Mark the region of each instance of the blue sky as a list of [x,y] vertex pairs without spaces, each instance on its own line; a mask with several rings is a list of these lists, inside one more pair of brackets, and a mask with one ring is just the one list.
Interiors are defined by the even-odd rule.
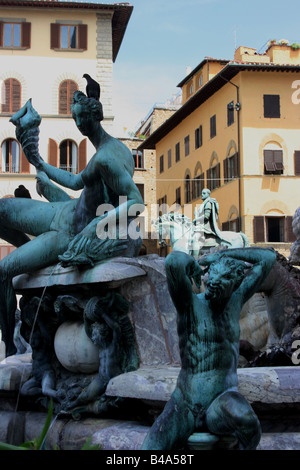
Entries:
[[[174,94],[179,92],[178,84],[185,76],[187,67],[195,68],[206,56],[228,59],[233,58],[235,47],[241,45],[265,50],[267,41],[271,39],[288,39],[291,43],[300,41],[299,15],[300,9],[299,0],[247,0],[131,0],[130,4],[134,7],[114,68],[113,77],[113,102],[115,118],[115,136],[121,137],[135,130],[139,122],[144,118],[155,103],[163,103]],[[114,3],[108,1],[98,3]]]

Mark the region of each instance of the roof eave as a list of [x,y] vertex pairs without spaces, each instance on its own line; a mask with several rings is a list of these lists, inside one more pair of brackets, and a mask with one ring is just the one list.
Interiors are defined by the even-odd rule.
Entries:
[[0,0],[0,6],[27,8],[31,7],[38,8],[48,8],[82,9],[102,11],[113,11],[112,24],[112,33],[113,49],[112,60],[115,62],[123,40],[127,26],[133,10],[133,6],[128,3],[118,4],[108,4],[75,2],[40,0]]
[[217,74],[202,87],[177,111],[158,128],[139,146],[140,150],[146,149],[155,150],[156,143],[160,141],[163,138],[190,114],[231,79],[240,72],[244,70],[262,70],[264,69],[268,71],[277,70],[285,71],[289,70],[294,71],[300,71],[300,65],[260,64],[239,64],[230,62]]

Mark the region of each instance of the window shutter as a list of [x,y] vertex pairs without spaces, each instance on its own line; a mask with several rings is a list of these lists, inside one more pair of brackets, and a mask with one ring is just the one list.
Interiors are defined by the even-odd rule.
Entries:
[[50,138],[49,138],[48,157],[48,163],[51,165],[55,167],[57,167],[58,148],[56,141]]
[[228,181],[228,167],[227,162],[228,164],[228,159],[225,159],[223,162],[223,167],[224,179],[224,183],[227,183]]
[[278,95],[264,95],[264,117],[267,118],[279,118],[280,116],[280,96]]
[[285,220],[286,222],[286,241],[288,242],[292,242],[296,241],[296,237],[294,233],[293,232],[292,223],[293,217],[291,216],[286,216]]
[[10,112],[16,113],[21,107],[21,86],[19,82],[17,80],[13,79],[12,80],[12,86],[11,84],[12,90],[12,100]]
[[73,96],[76,91],[78,90],[78,86],[77,83],[71,80],[69,82],[69,89],[68,106],[68,111],[71,115],[71,105],[73,100]]
[[210,119],[210,137],[212,138],[216,136],[216,115],[213,115]]
[[69,80],[65,80],[60,84],[59,91],[59,114],[71,114],[71,105],[73,98],[74,93],[78,90],[78,86],[75,81]]
[[208,169],[206,172],[207,185],[207,189],[211,190],[211,169]]
[[21,46],[26,48],[30,48],[31,42],[31,23],[27,22],[23,23],[22,24],[22,30],[21,35],[22,33],[21,40]]
[[81,25],[78,25],[78,48],[80,49],[87,50],[87,25],[83,24],[79,24]]
[[3,82],[2,97],[2,102],[1,111],[4,113],[15,113],[20,109],[21,105],[21,86],[19,82],[15,79],[8,79]]
[[0,47],[3,47],[3,22],[0,22]]
[[223,222],[222,225],[222,231],[229,231],[229,222],[227,221],[228,222]]
[[220,187],[220,164],[219,162],[216,166],[216,186],[217,188]]
[[264,150],[264,160],[265,170],[268,171],[275,171],[275,166],[274,161],[273,150]]
[[85,169],[87,162],[87,139],[83,139],[79,145],[79,160],[78,171],[79,173]]
[[275,169],[278,170],[282,170],[284,169],[283,164],[283,151],[281,150],[275,150],[273,151],[274,159]]
[[25,156],[25,155],[22,149],[21,150],[21,173],[30,173],[30,164]]
[[203,189],[204,189],[205,183],[205,178],[204,171],[200,176],[200,188],[199,192],[198,197],[200,197]]
[[296,150],[294,153],[294,168],[295,174],[296,176],[300,176],[300,150]]
[[50,27],[50,45],[51,49],[56,49],[60,48],[60,25],[55,23],[52,23]]
[[68,102],[68,84],[67,80],[60,84],[59,91],[59,114],[67,114]]
[[12,80],[8,79],[6,80],[5,80],[2,86],[3,86],[3,96],[1,97],[2,99],[2,112],[4,113],[8,113],[10,109],[10,95],[11,85],[11,81]]
[[264,216],[255,216],[253,221],[254,237],[254,242],[257,243],[264,242],[265,240],[264,220]]

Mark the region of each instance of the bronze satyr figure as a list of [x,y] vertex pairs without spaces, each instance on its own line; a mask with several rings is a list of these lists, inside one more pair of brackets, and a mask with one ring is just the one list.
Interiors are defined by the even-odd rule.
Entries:
[[[267,275],[275,262],[276,253],[268,249],[252,248],[244,248],[219,251],[196,260],[186,253],[175,251],[168,256],[165,263],[169,290],[177,311],[179,342],[182,365],[175,390],[162,413],[154,423],[145,439],[142,448],[146,450],[171,450],[182,448],[193,432],[209,432],[219,435],[232,435],[237,438],[240,449],[255,449],[260,441],[261,431],[259,420],[248,402],[238,391],[237,367],[239,354],[239,317],[242,306],[257,290],[259,285]],[[192,285],[192,280],[199,288],[203,274],[208,270],[208,277],[205,293],[195,294]],[[204,271],[200,266],[206,266]]]

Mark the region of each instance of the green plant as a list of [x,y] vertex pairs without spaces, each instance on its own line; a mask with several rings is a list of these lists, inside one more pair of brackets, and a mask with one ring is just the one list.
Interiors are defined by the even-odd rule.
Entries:
[[289,43],[290,42],[286,39],[282,39],[278,41],[278,44],[281,45],[288,45]]
[[39,437],[32,440],[33,441],[28,441],[20,445],[21,446],[17,446],[10,444],[4,443],[0,443],[0,450],[40,450],[44,449],[45,438],[50,427],[53,413],[53,404],[52,399],[51,399],[46,420],[41,433]]
[[[39,437],[32,440],[24,443],[19,446],[0,442],[0,450],[45,450],[45,441],[46,437],[51,425],[53,413],[53,402],[51,398],[50,403],[48,410],[47,417],[41,433]],[[101,446],[97,444],[95,445],[91,445],[91,439],[93,438],[88,438],[84,444],[81,450],[101,450]],[[53,450],[57,450],[56,448]]]
[[300,48],[300,44],[298,43],[293,43],[289,46],[294,50],[296,50]]

